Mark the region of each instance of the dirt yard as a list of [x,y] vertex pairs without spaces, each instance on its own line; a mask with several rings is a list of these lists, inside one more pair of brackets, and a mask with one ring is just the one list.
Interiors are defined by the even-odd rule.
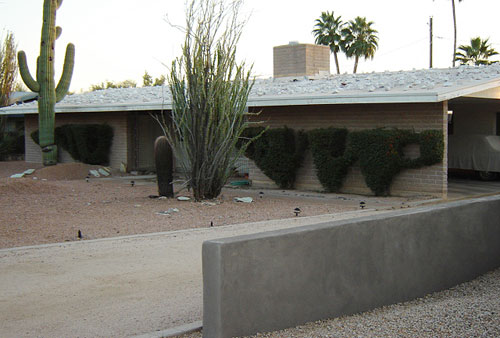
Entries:
[[[265,220],[295,217],[293,210],[298,207],[302,210],[299,217],[324,214],[330,214],[359,209],[360,201],[366,201],[366,208],[399,208],[408,206],[416,199],[398,198],[380,198],[360,196],[310,193],[274,190],[238,189],[226,188],[218,199],[204,202],[182,201],[175,199],[153,199],[148,196],[157,194],[156,184],[151,180],[143,180],[132,177],[121,177],[117,173],[111,178],[91,178],[88,183],[85,178],[90,170],[98,167],[77,163],[65,164],[44,168],[38,164],[19,162],[0,162],[0,248],[4,248],[79,240],[77,231],[81,232],[83,240],[196,228],[234,224]],[[29,168],[36,169],[34,173],[21,178],[8,178],[13,174],[20,173]],[[253,203],[241,203],[233,201],[235,197],[253,197]],[[189,196],[186,190],[178,196]],[[135,184],[131,185],[133,179]]]

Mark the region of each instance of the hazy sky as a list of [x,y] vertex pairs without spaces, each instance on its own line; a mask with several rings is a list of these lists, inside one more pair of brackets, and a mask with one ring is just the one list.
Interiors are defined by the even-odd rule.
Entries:
[[[427,68],[429,64],[429,17],[434,16],[434,68],[451,67],[453,35],[451,0],[300,0],[245,0],[244,15],[251,15],[240,43],[238,53],[240,59],[254,64],[254,75],[261,77],[272,76],[272,48],[293,41],[304,43],[314,43],[312,32],[315,21],[323,11],[333,11],[347,21],[357,16],[366,16],[379,32],[379,48],[373,61],[361,61],[357,72],[418,69]],[[167,66],[179,54],[183,35],[164,20],[167,15],[171,22],[182,25],[184,21],[185,0],[65,0],[57,15],[57,23],[64,30],[56,45],[57,81],[61,71],[66,44],[72,41],[76,46],[75,70],[71,87],[72,91],[86,90],[91,85],[107,80],[120,81],[131,78],[142,85],[142,76],[146,70],[153,76],[157,77],[168,72]],[[18,49],[26,51],[32,74],[39,51],[43,0],[0,0],[0,35],[4,37],[7,30],[12,31],[18,43]],[[470,43],[470,38],[477,36],[489,38],[495,49],[500,50],[499,0],[465,0],[457,4],[458,44]],[[353,61],[341,58],[341,72],[352,72]],[[335,70],[332,57],[330,69]]]

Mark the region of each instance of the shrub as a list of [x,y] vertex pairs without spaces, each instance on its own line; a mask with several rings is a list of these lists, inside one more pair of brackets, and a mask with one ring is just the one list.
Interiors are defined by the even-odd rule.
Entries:
[[24,133],[16,131],[17,132],[11,132],[5,133],[2,137],[0,134],[0,160],[6,160],[9,156],[14,155],[24,154]]
[[[303,158],[307,145],[307,135],[301,131],[295,132],[294,130],[284,127],[285,128],[268,129],[257,139],[248,146],[245,155],[254,161],[258,168],[262,170],[264,174],[274,181],[280,188],[285,189],[293,188],[295,182],[297,170],[302,163]],[[265,128],[257,127],[245,129],[244,136],[252,138],[262,133]]]
[[404,168],[403,163],[403,148],[406,144],[406,131],[396,130],[375,129],[371,130],[359,131],[350,133],[348,151],[354,159],[359,159],[359,163],[362,174],[364,175],[367,186],[377,195],[388,195],[390,186],[394,177]]
[[[55,128],[55,140],[56,144],[68,152],[74,160],[89,164],[94,164],[105,165],[109,163],[109,158],[113,135],[113,131],[112,127],[108,125],[90,124],[69,124]],[[31,136],[34,142],[38,144],[38,129],[31,134]]]
[[327,192],[335,192],[339,190],[347,173],[348,167],[352,164],[348,158],[344,157],[348,132],[347,129],[327,128],[325,129],[316,129],[308,132],[309,143],[314,162],[317,172],[317,177]]
[[[444,148],[443,136],[441,132],[437,130],[424,131],[418,134],[410,130],[387,129],[378,129],[349,132],[345,129],[326,128],[328,129],[318,129],[308,132],[309,142],[317,172],[318,178],[325,189],[330,192],[334,192],[340,189],[349,167],[358,161],[367,185],[376,195],[388,195],[391,184],[395,176],[404,169],[415,168],[432,165],[442,161]],[[406,158],[404,154],[404,147],[411,144],[420,144],[420,157],[414,159]]]

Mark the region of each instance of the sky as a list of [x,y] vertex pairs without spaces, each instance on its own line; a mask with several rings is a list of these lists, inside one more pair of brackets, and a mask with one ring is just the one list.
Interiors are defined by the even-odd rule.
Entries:
[[[374,23],[372,27],[378,30],[379,47],[373,60],[360,61],[357,72],[392,71],[429,68],[429,18],[433,16],[434,36],[433,67],[446,68],[451,66],[453,43],[453,28],[451,0],[308,0],[245,0],[242,15],[249,18],[237,49],[238,60],[253,65],[253,74],[258,78],[272,77],[273,47],[288,44],[291,40],[303,43],[314,43],[313,28],[322,11],[332,11],[346,22],[362,15]],[[168,74],[171,63],[181,52],[183,33],[172,25],[183,25],[185,16],[185,0],[65,0],[57,13],[57,25],[62,27],[63,33],[56,43],[56,82],[60,75],[66,46],[70,41],[76,45],[75,69],[70,90],[76,92],[88,90],[90,86],[107,80],[114,81],[133,80],[142,86],[142,76],[146,70],[153,78]],[[0,0],[0,37],[4,37],[7,31],[13,32],[19,49],[26,51],[30,70],[34,73],[36,58],[39,53],[43,0]],[[456,3],[458,34],[458,44],[469,44],[471,38],[478,36],[489,39],[495,49],[500,51],[500,28],[497,19],[500,8],[500,0],[464,0]],[[340,57],[341,73],[352,73],[353,61]],[[335,72],[335,63],[331,57],[331,73]]]

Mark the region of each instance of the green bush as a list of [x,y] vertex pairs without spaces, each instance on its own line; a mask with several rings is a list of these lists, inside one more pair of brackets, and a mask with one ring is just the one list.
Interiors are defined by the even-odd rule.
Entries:
[[349,158],[344,157],[348,132],[347,129],[327,128],[325,129],[316,129],[308,132],[309,144],[317,172],[317,176],[323,187],[329,192],[335,192],[339,190],[347,173],[348,168],[352,164]]
[[[289,189],[293,188],[295,182],[297,169],[301,166],[304,154],[307,147],[307,137],[305,133],[301,131],[296,132],[292,129],[285,127],[281,128],[269,129],[263,133],[260,137],[249,145],[245,154],[248,158],[252,159],[260,170],[277,184],[281,189]],[[265,129],[260,127],[246,128],[243,136],[251,138],[260,134]]]
[[[417,133],[408,130],[388,129],[377,129],[349,132],[345,129],[327,128],[329,129],[316,129],[308,133],[310,146],[317,172],[318,178],[325,189],[330,192],[338,191],[341,187],[349,167],[358,161],[367,185],[376,195],[388,195],[393,178],[404,169],[415,168],[432,165],[442,161],[444,148],[443,135],[439,130],[430,130]],[[413,144],[420,144],[420,157],[411,159],[404,156],[404,147]]]
[[365,179],[366,185],[377,195],[389,195],[389,189],[394,177],[404,168],[403,149],[409,139],[406,131],[398,130],[392,130],[376,129],[372,130],[359,131],[350,133],[348,151],[354,158],[359,160],[360,169]]
[[[109,163],[109,158],[113,135],[113,131],[112,127],[108,125],[92,124],[69,124],[55,128],[55,141],[57,145],[65,150],[71,155],[74,160],[89,164],[94,164],[105,165]],[[34,142],[38,144],[38,129],[31,134],[31,136]]]
[[14,131],[16,132],[7,132],[0,136],[0,160],[5,160],[11,155],[15,155],[24,154],[24,132]]

